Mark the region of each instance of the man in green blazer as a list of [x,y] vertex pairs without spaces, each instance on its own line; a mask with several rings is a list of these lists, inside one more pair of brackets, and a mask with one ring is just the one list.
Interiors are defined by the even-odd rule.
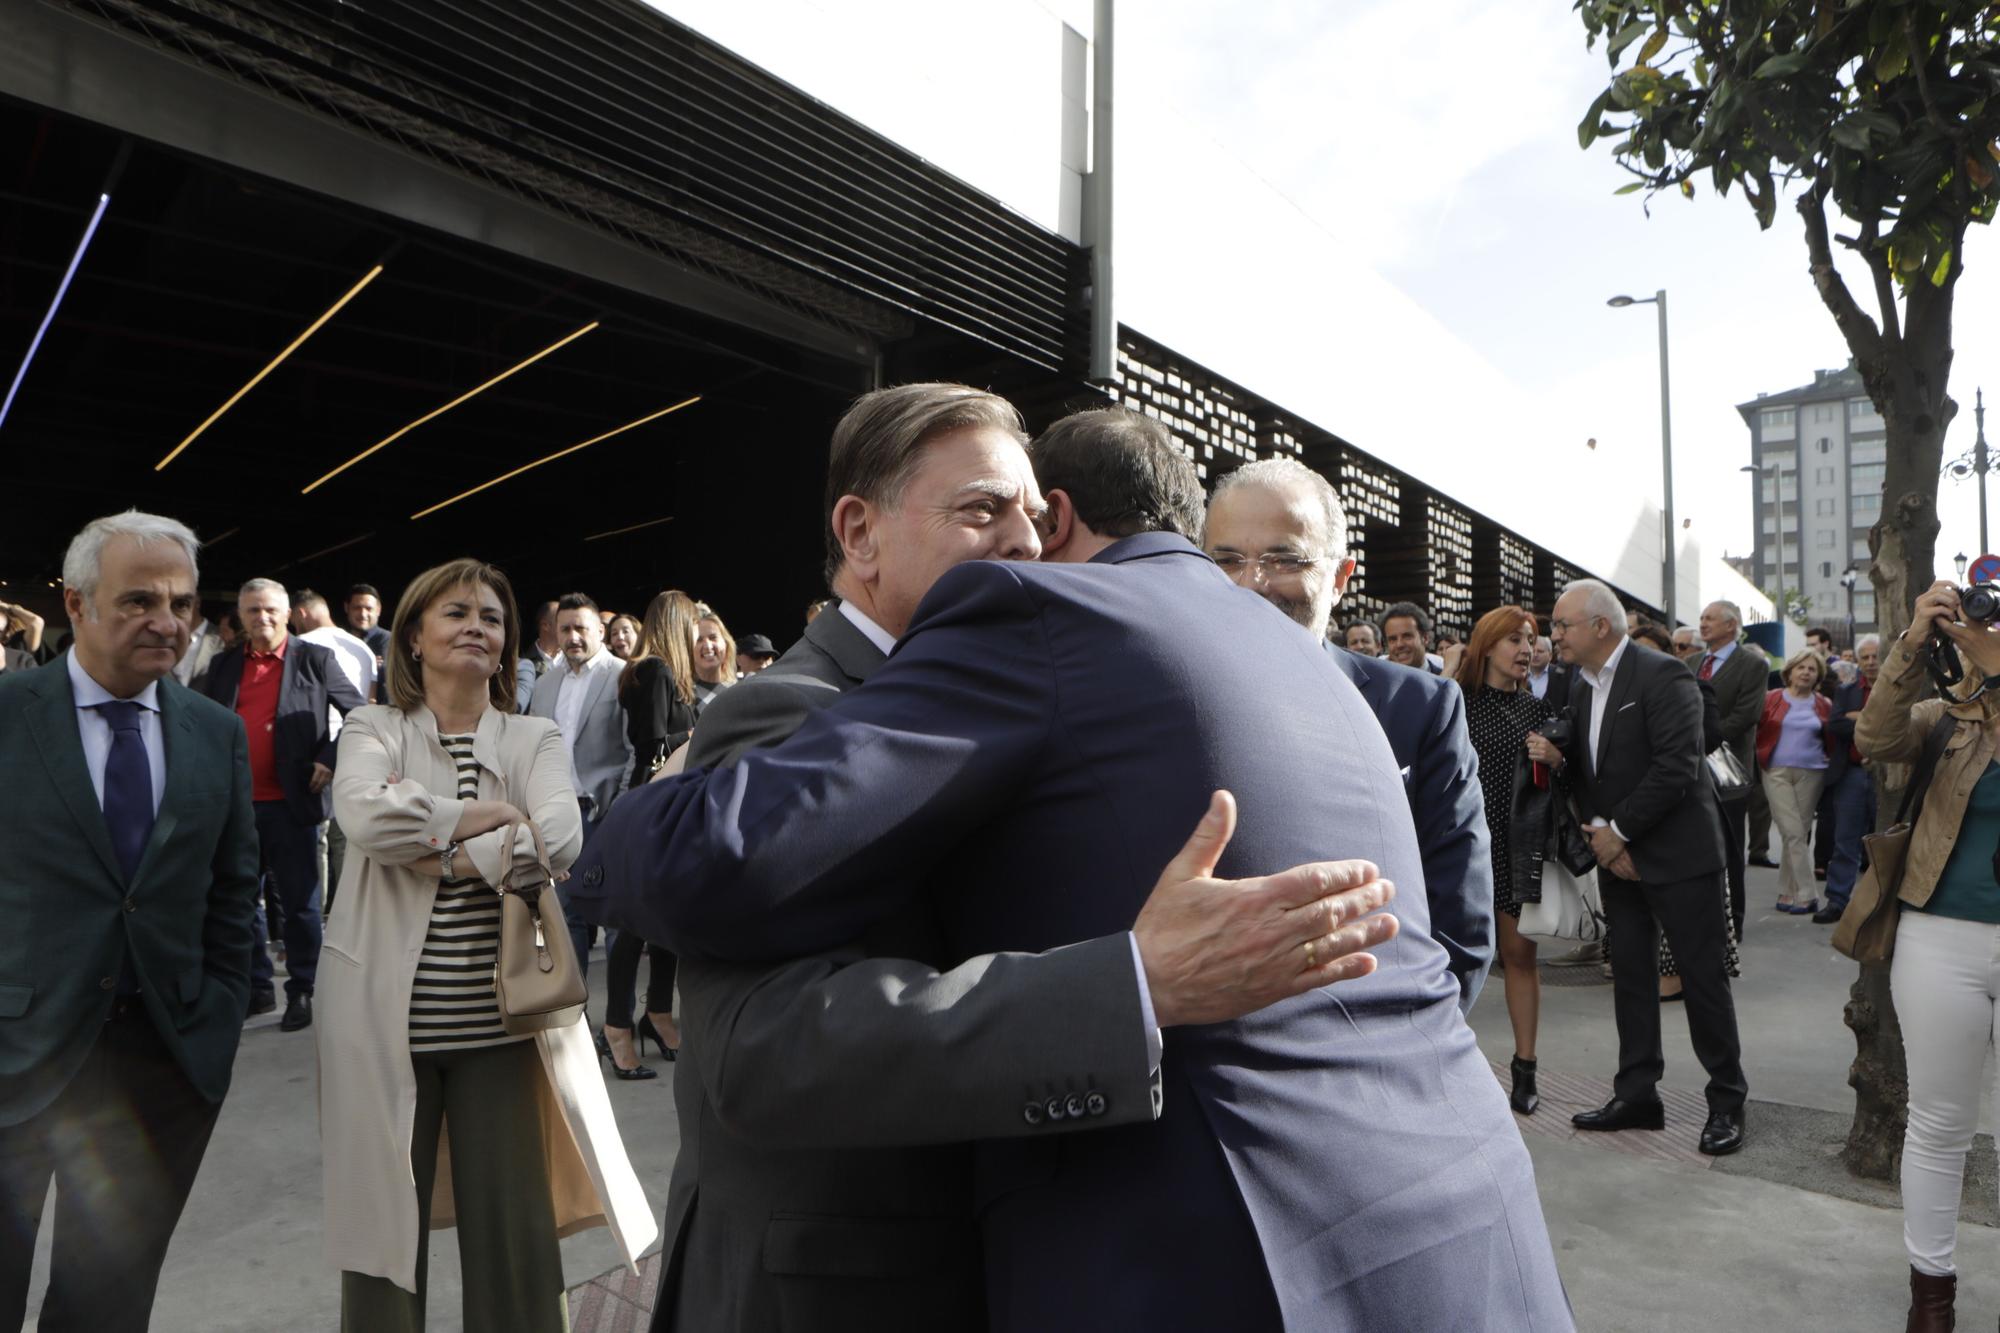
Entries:
[[245,734],[235,715],[180,685],[170,673],[186,648],[196,604],[195,536],[180,522],[136,511],[92,521],[70,545],[62,569],[74,647],[48,666],[0,675],[0,765],[8,792],[0,807],[0,921],[0,1089],[0,1329],[21,1327],[43,1203],[53,1178],[58,1204],[50,1278],[38,1326],[43,1330],[145,1330],[162,1262],[228,1087],[247,1004],[257,857]]

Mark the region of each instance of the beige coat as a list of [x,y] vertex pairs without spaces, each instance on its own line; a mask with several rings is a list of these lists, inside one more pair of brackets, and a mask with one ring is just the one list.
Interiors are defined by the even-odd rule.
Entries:
[[[1988,693],[1973,701],[1949,705],[1959,723],[1938,764],[1916,829],[1910,842],[1897,898],[1919,908],[1927,903],[1951,855],[1972,790],[1996,755],[1995,719],[2000,716],[2000,693]],[[1937,694],[1920,655],[1899,637],[1888,650],[1867,703],[1856,722],[1855,745],[1871,761],[1915,765],[1926,738],[1948,705]]]
[[[410,1148],[417,1094],[407,1034],[410,996],[438,880],[407,867],[442,850],[461,814],[456,769],[438,740],[435,719],[427,708],[409,714],[378,704],[349,713],[341,735],[333,805],[350,845],[334,911],[327,923],[316,995],[327,1253],[335,1269],[382,1276],[413,1292],[419,1243]],[[654,1216],[624,1151],[584,1019],[534,1037],[547,1078],[536,1089],[544,1102],[545,1156],[561,1235],[608,1224],[630,1265],[657,1236]],[[564,746],[553,722],[487,710],[474,736],[481,799],[510,799],[539,824],[558,871],[573,863],[582,847],[581,822]],[[491,884],[503,878],[499,830],[463,842],[458,858]],[[447,1124],[440,1151],[430,1224],[432,1229],[454,1225]],[[523,837],[515,853],[533,863],[532,840]]]

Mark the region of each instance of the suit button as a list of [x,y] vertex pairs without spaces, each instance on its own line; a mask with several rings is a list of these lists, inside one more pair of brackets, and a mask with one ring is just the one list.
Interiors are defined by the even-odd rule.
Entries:
[[136,912],[137,907],[136,900],[129,896],[124,901],[123,908],[128,913]]
[[1081,1118],[1086,1114],[1084,1099],[1076,1094],[1071,1094],[1065,1098],[1064,1105],[1066,1118]]
[[1024,1105],[1023,1116],[1025,1123],[1031,1126],[1038,1126],[1043,1122],[1044,1114],[1042,1106],[1034,1101],[1029,1101]]
[[1096,1117],[1104,1115],[1107,1109],[1107,1100],[1101,1093],[1094,1091],[1086,1095],[1085,1102],[1086,1111],[1089,1116]]
[[1050,1121],[1059,1121],[1065,1118],[1066,1112],[1063,1099],[1059,1097],[1051,1097],[1046,1102],[1044,1107],[1047,1117]]
[[585,874],[584,881],[587,886],[595,887],[602,883],[603,871],[602,866],[592,866]]
[[110,991],[114,989],[116,983],[113,977],[107,976],[100,979],[99,985],[101,990]]

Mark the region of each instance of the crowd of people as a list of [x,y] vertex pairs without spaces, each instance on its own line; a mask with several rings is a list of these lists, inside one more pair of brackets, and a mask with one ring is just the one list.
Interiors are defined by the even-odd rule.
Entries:
[[[1517,1115],[1538,1113],[1539,931],[1575,893],[1604,937],[1550,961],[1608,969],[1619,1049],[1609,1101],[1573,1116],[1580,1131],[1663,1130],[1661,1004],[1681,1002],[1708,1085],[1702,1153],[1740,1150],[1748,1095],[1732,994],[1750,865],[1781,837],[1779,910],[1838,920],[1875,819],[1870,770],[1944,745],[1938,799],[1920,807],[1893,984],[1910,1040],[1911,1116],[1903,1170],[1914,1314],[1948,1319],[1957,1201],[1992,1021],[2000,804],[1989,695],[1926,703],[1920,648],[1936,632],[2000,677],[2000,639],[1961,625],[1950,585],[1929,592],[1887,659],[1872,636],[1837,654],[1828,635],[1779,665],[1745,638],[1739,608],[1717,601],[1690,627],[1650,625],[1595,579],[1566,586],[1546,621],[1521,605],[1488,609],[1458,641],[1413,601],[1341,623],[1356,564],[1333,486],[1292,459],[1258,460],[1220,477],[1210,496],[1159,423],[1116,408],[1073,414],[1030,441],[1010,404],[964,385],[912,384],[865,395],[836,426],[829,453],[828,588],[787,653],[674,588],[625,613],[573,591],[523,613],[506,573],[472,558],[418,573],[392,604],[364,583],[341,599],[252,577],[228,609],[200,606],[197,536],[174,519],[128,511],[87,524],[64,557],[65,642],[23,608],[0,602],[0,766],[48,774],[0,812],[0,837],[25,849],[0,903],[47,923],[0,946],[8,1077],[0,1093],[0,1327],[19,1323],[48,1182],[59,1208],[44,1328],[144,1328],[168,1242],[206,1149],[244,1022],[285,1002],[279,1029],[316,1033],[327,1248],[348,1329],[423,1328],[428,1227],[458,1226],[467,1328],[564,1328],[560,1236],[602,1224],[632,1264],[662,1231],[624,1148],[603,1079],[646,1081],[686,1054],[674,1092],[683,1145],[667,1188],[658,1329],[1113,1326],[1571,1328]],[[504,897],[552,884],[581,970],[604,934],[601,1011],[534,1029],[510,1021],[496,983]],[[1514,1048],[1506,1087],[1492,1080],[1465,1021],[1497,956]]]

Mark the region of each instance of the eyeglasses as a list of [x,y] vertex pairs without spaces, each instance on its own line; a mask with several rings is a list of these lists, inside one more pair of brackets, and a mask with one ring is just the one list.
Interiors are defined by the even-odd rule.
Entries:
[[1253,565],[1267,578],[1276,575],[1299,575],[1320,564],[1319,559],[1288,553],[1268,553],[1253,558],[1231,550],[1212,553],[1212,561],[1226,573],[1233,577]]
[[1566,632],[1571,629],[1587,627],[1592,621],[1604,618],[1597,616],[1592,616],[1581,622],[1573,622],[1552,618],[1549,623],[1551,631]]

